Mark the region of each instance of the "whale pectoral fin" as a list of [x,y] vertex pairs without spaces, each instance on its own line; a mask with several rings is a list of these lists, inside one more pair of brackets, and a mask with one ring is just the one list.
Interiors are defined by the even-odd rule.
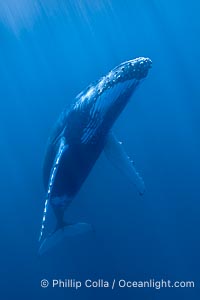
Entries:
[[61,160],[64,153],[68,147],[68,146],[65,141],[65,138],[61,138],[57,153],[53,164],[52,167],[49,179],[48,187],[45,201],[45,205],[44,209],[42,222],[40,234],[39,239],[40,242],[43,236],[45,225],[47,217],[47,213],[49,209],[49,204],[51,197],[52,191],[54,184],[58,168]]
[[140,195],[143,195],[145,188],[144,182],[142,178],[138,173],[135,168],[135,167],[123,148],[122,143],[118,141],[112,132],[111,131],[108,135],[106,144],[104,150],[105,153],[110,162],[125,175],[131,183],[135,185]]

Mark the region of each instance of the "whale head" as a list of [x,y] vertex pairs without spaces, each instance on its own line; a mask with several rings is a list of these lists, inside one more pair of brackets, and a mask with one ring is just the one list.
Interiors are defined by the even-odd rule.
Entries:
[[92,84],[85,90],[78,95],[73,109],[83,112],[91,117],[85,120],[90,120],[83,131],[82,142],[86,143],[98,132],[107,132],[112,126],[128,102],[140,82],[147,76],[148,72],[152,65],[152,61],[148,58],[141,57],[121,63],[106,75],[99,79],[96,83]]
[[148,58],[142,57],[140,57],[135,59],[124,62],[119,65],[113,69],[105,76],[100,79],[97,84],[95,88],[92,86],[89,90],[89,92],[96,90],[98,96],[102,94],[110,89],[116,90],[115,89],[116,86],[118,90],[118,92],[124,92],[131,87],[134,89],[138,86],[139,82],[147,76],[148,72],[152,65],[152,61]]
[[140,57],[135,59],[127,61],[122,63],[111,71],[108,75],[109,77],[113,77],[114,82],[112,83],[116,83],[123,82],[129,80],[135,79],[136,80],[140,80],[146,77],[148,73],[148,72],[152,65],[152,61],[148,58],[142,57]]
[[[77,95],[76,100],[80,102],[76,103],[76,107],[78,107],[80,103],[87,103],[91,101],[93,102],[100,96],[105,92],[116,87],[117,86],[121,86],[121,90],[122,92],[131,86],[133,88],[137,86],[139,82],[147,76],[148,72],[152,65],[152,61],[148,58],[143,57],[139,57],[122,63],[113,69],[106,75],[101,78],[95,83],[88,86],[87,88]],[[110,95],[112,101],[112,95]]]

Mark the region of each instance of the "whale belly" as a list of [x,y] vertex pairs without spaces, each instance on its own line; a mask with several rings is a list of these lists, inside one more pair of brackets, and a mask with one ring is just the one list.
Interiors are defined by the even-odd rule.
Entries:
[[[63,154],[60,160],[57,170],[57,174],[55,178],[54,184],[51,195],[53,197],[59,197],[65,195],[69,197],[74,197],[77,193],[90,172],[92,168],[102,151],[104,147],[105,143],[105,136],[99,136],[95,143],[93,142],[85,144],[81,142],[80,138],[78,139],[75,138],[75,132],[70,131],[66,132],[64,136],[67,144],[67,149]],[[56,143],[49,144],[46,153],[43,169],[44,185],[47,192],[49,181],[50,175],[52,171],[53,165],[58,149],[61,136]],[[80,136],[80,133],[77,134]]]
[[80,144],[76,145],[70,146],[64,154],[60,163],[58,167],[57,175],[54,183],[54,187],[52,193],[52,197],[59,197],[65,195],[69,197],[74,197],[78,192],[81,186],[87,177],[100,154],[102,150],[102,147],[96,147],[96,145],[86,145]]

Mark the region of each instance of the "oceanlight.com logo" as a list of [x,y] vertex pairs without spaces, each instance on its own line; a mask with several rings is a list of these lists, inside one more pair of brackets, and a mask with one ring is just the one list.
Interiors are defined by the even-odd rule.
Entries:
[[41,280],[40,284],[42,288],[49,288],[47,287],[56,288],[64,288],[73,289],[77,290],[81,288],[109,288],[113,290],[113,289],[117,288],[124,289],[129,288],[127,289],[136,288],[152,288],[158,290],[165,288],[195,288],[195,284],[194,281],[180,281],[162,280],[164,279],[158,280],[152,279],[145,281],[133,281],[122,279],[117,279],[113,278],[115,279],[108,281],[109,280],[99,279],[94,280],[90,279],[83,280],[83,281],[75,279],[52,279],[51,281],[46,279]]
[[127,287],[128,288],[154,288],[160,290],[158,289],[165,288],[194,288],[195,286],[194,281],[176,281],[172,282],[171,280],[159,280],[151,279],[147,281],[126,281],[122,279],[123,280],[119,280],[119,287],[123,288]]

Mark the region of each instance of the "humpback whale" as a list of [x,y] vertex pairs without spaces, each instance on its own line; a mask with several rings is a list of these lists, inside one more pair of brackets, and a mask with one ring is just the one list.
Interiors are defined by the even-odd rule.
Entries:
[[[112,127],[115,122],[129,101],[133,93],[140,83],[147,75],[152,63],[149,58],[140,57],[135,59],[124,62],[113,69],[107,74],[94,83],[90,84],[87,88],[77,95],[72,104],[62,112],[48,140],[43,169],[44,186],[46,193],[46,198],[39,240],[40,244],[39,253],[43,253],[61,240],[62,238],[91,230],[91,225],[84,223],[69,224],[65,221],[64,216],[66,210],[80,189],[101,153],[104,151],[109,160],[134,184],[141,196],[145,189],[143,180],[137,172],[133,163],[124,151],[123,147],[112,132]],[[55,227],[50,233],[46,228],[48,219],[52,218],[54,215],[56,222]]]

